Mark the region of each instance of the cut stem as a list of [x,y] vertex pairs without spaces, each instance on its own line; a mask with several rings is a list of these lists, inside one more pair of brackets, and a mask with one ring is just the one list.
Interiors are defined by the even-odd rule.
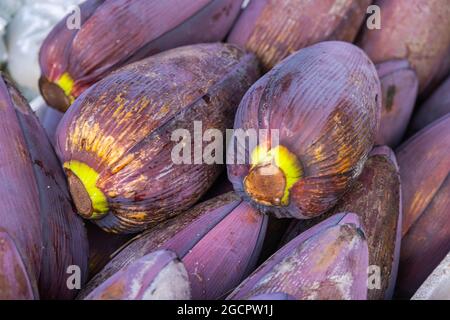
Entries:
[[280,145],[273,148],[269,149],[263,145],[259,145],[252,151],[252,165],[248,175],[244,178],[244,187],[246,192],[254,201],[267,206],[285,206],[289,204],[289,192],[291,188],[302,176],[302,168],[296,156],[285,147]]
[[107,200],[104,194],[96,185],[99,175],[96,171],[84,163],[77,161],[70,161],[63,164],[67,177],[69,185],[69,189],[79,214],[86,219],[98,219],[104,216],[109,210]]
[[51,82],[46,78],[42,76],[39,80],[39,85],[41,93],[47,104],[56,109],[64,113],[70,106],[73,102],[74,98],[71,94],[73,87],[73,81],[66,72],[56,83]]

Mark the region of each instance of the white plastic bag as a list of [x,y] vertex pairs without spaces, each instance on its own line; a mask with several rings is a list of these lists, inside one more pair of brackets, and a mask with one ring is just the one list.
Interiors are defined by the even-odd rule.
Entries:
[[24,5],[18,10],[9,24],[7,30],[8,66],[8,70],[14,80],[18,83],[26,97],[30,99],[38,95],[39,91],[38,86],[38,80],[40,76],[40,70],[38,60],[39,49],[42,43],[55,24],[71,11],[74,5],[80,4],[81,0],[24,0]]
[[6,28],[13,15],[19,8],[22,4],[22,0],[0,0],[0,66],[6,62],[7,58],[7,50],[4,41],[4,37],[6,32]]

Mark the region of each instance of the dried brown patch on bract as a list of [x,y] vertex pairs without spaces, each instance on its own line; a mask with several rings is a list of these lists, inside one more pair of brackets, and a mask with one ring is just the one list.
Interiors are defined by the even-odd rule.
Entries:
[[23,135],[14,138],[14,143],[16,147],[19,158],[23,163],[27,163],[30,161],[30,157],[29,150],[28,152],[26,145],[25,147],[25,142],[23,139]]
[[347,211],[357,212],[362,219],[364,229],[368,240],[369,252],[369,265],[378,265],[381,269],[381,286],[380,290],[369,290],[368,295],[369,299],[383,299],[386,292],[391,285],[391,275],[397,271],[393,269],[397,257],[395,257],[397,244],[396,241],[398,230],[402,227],[398,225],[400,212],[400,183],[399,174],[392,162],[383,156],[372,156],[367,161],[362,174],[358,182],[340,202],[334,212]]
[[392,110],[393,105],[395,96],[396,94],[396,87],[395,85],[391,85],[390,87],[389,85],[386,95],[386,100],[385,107],[388,112]]

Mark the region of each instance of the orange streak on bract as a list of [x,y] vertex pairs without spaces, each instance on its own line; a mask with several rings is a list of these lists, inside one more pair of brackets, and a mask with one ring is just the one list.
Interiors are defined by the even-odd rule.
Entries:
[[114,299],[112,300],[123,298],[126,290],[125,285],[122,280],[112,284],[100,295],[99,299],[104,300],[109,300]]
[[135,213],[127,214],[127,218],[135,220],[145,220],[147,218],[148,214],[144,212],[139,212]]

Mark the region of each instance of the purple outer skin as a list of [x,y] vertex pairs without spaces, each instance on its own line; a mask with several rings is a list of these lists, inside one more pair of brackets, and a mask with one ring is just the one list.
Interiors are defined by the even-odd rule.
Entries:
[[[299,299],[367,299],[367,284],[368,250],[364,235],[361,229],[358,216],[351,213],[341,213],[333,216],[306,231],[284,246],[261,266],[239,286],[232,293],[227,299],[239,300],[262,294],[277,293],[281,290],[288,289],[281,292]],[[328,260],[325,252],[313,250],[323,250],[322,242],[331,241],[326,249],[335,250],[343,250],[340,255],[334,255],[344,260],[340,261]],[[333,285],[331,277],[345,277],[341,280],[351,282],[340,282],[341,285],[352,285],[346,290],[333,292]],[[275,286],[269,281],[278,275],[282,280]],[[311,262],[311,257],[317,257],[320,261]],[[345,242],[344,249],[338,246]],[[295,284],[287,282],[293,281],[295,275]],[[329,274],[337,270],[338,274]],[[340,262],[346,264],[340,266]],[[288,272],[285,268],[291,268]],[[318,291],[323,288],[323,292]]]
[[145,232],[134,239],[111,260],[92,280],[80,294],[78,298],[82,298],[102,282],[120,269],[146,254],[158,249],[165,249],[173,251],[180,257],[188,272],[190,280],[193,299],[218,299],[224,297],[254,269],[262,247],[266,232],[268,217],[259,213],[233,193],[229,193],[210,200],[191,209],[180,215]]
[[26,269],[19,252],[12,238],[7,233],[0,231],[0,277],[1,281],[0,288],[0,300],[32,300],[35,298],[32,286]]
[[[52,29],[42,44],[39,54],[39,61],[42,73],[51,79],[55,78],[64,73],[64,72],[67,67],[67,61],[62,60],[68,53],[72,42],[79,30],[77,29],[71,29],[67,28],[67,20],[68,16],[66,16]],[[83,25],[95,11],[105,0],[89,0],[84,2],[80,6],[80,21]]]
[[67,266],[76,265],[80,267],[82,284],[87,280],[87,255],[88,247],[85,228],[82,221],[75,212],[71,202],[63,172],[44,130],[25,100],[6,77],[0,74],[0,114],[3,124],[0,128],[0,181],[8,181],[0,185],[0,192],[2,196],[0,203],[0,229],[6,232],[13,240],[22,258],[33,288],[34,296],[43,299],[67,299],[75,297],[76,290],[70,290],[67,286]]
[[258,18],[262,11],[269,1],[270,0],[253,0],[255,1],[250,1],[249,5],[245,8],[237,20],[230,33],[227,40],[228,42],[235,43],[239,45],[244,46],[248,40],[252,33]]
[[46,131],[49,138],[53,146],[54,146],[56,141],[55,139],[55,135],[57,127],[64,114],[52,108],[46,108],[45,113],[42,120],[41,121],[43,127]]
[[353,41],[364,18],[364,12],[372,0],[342,0],[337,3],[333,0],[310,1],[306,0],[252,0],[239,17],[230,32],[227,42],[234,43],[256,54],[261,61],[264,71],[270,70],[275,65],[295,51],[326,40],[339,40],[349,42]]
[[[157,276],[172,262],[176,262],[180,263],[175,253],[165,250],[161,250],[149,254],[137,260],[130,265],[122,269],[116,273],[99,286],[84,299],[87,300],[106,300],[110,299],[117,300],[141,300],[145,299],[145,293],[151,286]],[[185,281],[184,286],[189,287],[188,279],[183,277],[181,281]],[[173,289],[173,286],[180,284],[171,283],[167,288],[168,290]],[[137,282],[139,282],[139,287],[135,287]],[[188,299],[190,296],[184,296],[184,299]]]
[[[358,211],[357,215],[361,215],[359,211],[353,206],[361,204],[354,202],[355,198],[358,198],[357,194],[352,196],[352,190],[351,188],[345,197],[329,212],[315,219],[309,220],[304,220],[292,221],[281,242],[284,245],[306,230],[336,213],[347,210],[352,211]],[[394,249],[392,253],[393,257],[387,289],[384,292],[384,299],[388,300],[392,299],[397,278],[401,246],[402,206],[402,199],[401,184],[400,182],[398,193],[398,208],[399,212],[396,224],[396,231]],[[396,172],[399,173],[399,169],[395,154],[388,146],[377,146],[369,153],[369,158],[375,156],[379,156],[387,158],[394,167]],[[368,238],[368,245],[380,245],[379,239],[373,239],[371,244],[370,237],[371,233],[376,235],[376,230],[369,230],[371,222],[370,216],[374,217],[374,214],[368,215],[366,214],[363,223],[368,220],[369,226],[366,224],[364,229]],[[369,289],[368,300],[380,299],[378,293],[372,294]],[[369,260],[370,264],[380,265],[377,262]],[[374,210],[367,210],[366,213],[370,213]],[[363,205],[369,204],[362,200]],[[364,177],[364,168],[361,178]],[[381,225],[387,225],[387,221]],[[386,241],[384,245],[389,244]],[[378,194],[375,195],[379,198]]]
[[[220,164],[199,163],[191,157],[191,163],[174,163],[172,153],[180,143],[172,139],[172,133],[181,129],[188,130],[191,137],[195,137],[195,126],[200,122],[203,134],[209,128],[220,130],[222,134],[232,126],[236,109],[243,95],[260,74],[256,57],[231,44],[209,43],[181,47],[166,51],[122,68],[95,84],[76,99],[59,124],[56,135],[56,149],[62,163],[75,160],[85,163],[99,174],[96,185],[104,193],[110,210],[94,222],[104,230],[119,233],[137,233],[168,219],[192,207],[213,183],[223,169]],[[206,141],[202,141],[203,151],[210,144]],[[196,153],[192,143],[191,155]]]
[[233,184],[235,191],[261,211],[274,213],[278,218],[291,217],[299,219],[309,219],[324,213],[333,207],[348,189],[353,181],[360,173],[374,142],[378,130],[381,111],[381,89],[375,67],[363,51],[354,45],[339,41],[327,41],[302,49],[281,62],[256,82],[246,93],[240,104],[235,118],[234,129],[253,129],[261,133],[263,129],[278,129],[279,144],[286,147],[295,154],[302,167],[303,175],[289,190],[289,202],[286,206],[264,205],[254,200],[244,189],[244,180],[251,168],[249,159],[252,151],[248,145],[237,148],[237,153],[229,146],[228,152],[232,161],[235,152],[242,159],[247,159],[245,164],[232,163],[227,165],[228,177]]
[[418,80],[415,71],[412,70],[407,60],[393,60],[376,65],[378,74],[380,79],[383,97],[382,102],[383,105],[381,115],[380,127],[376,138],[375,143],[381,145],[388,145],[393,148],[400,142],[405,132],[413,111],[418,91]]
[[408,232],[402,239],[402,247],[400,259],[400,266],[397,286],[396,286],[397,298],[410,298],[433,271],[435,268],[450,250],[450,231],[448,227],[449,222],[450,202],[450,174],[440,188],[427,208],[415,223],[410,228]]
[[412,132],[416,132],[420,130],[434,121],[444,116],[450,112],[450,76],[446,81],[441,84],[425,102],[425,103],[421,105],[417,112],[414,116],[410,125]]
[[285,293],[281,293],[277,292],[275,293],[269,293],[257,295],[249,298],[248,300],[296,300],[294,297]]
[[110,261],[126,242],[130,240],[133,236],[131,235],[114,234],[105,232],[95,225],[91,223],[87,223],[86,226],[89,245],[89,280],[96,274]]
[[226,35],[240,11],[242,0],[193,0],[187,2],[178,0],[153,1],[145,0],[108,0],[104,1],[88,0],[81,6],[82,22],[81,29],[67,31],[66,24],[67,17],[63,18],[44,41],[40,53],[40,64],[43,75],[54,83],[64,72],[68,72],[74,80],[74,95],[78,96],[91,85],[119,67],[163,51],[177,47],[190,44],[221,41]]
[[448,228],[450,207],[450,113],[420,131],[399,148],[397,152],[403,188],[404,200],[404,216],[402,246],[400,258],[400,265],[395,295],[399,298],[410,298],[450,250],[450,229]]
[[[388,0],[375,0],[373,4],[378,6],[382,25],[381,29],[362,28],[358,45],[364,49],[375,64],[395,59],[408,59],[411,65],[416,72],[419,80],[419,94],[423,96],[446,76],[450,69],[450,34],[448,30],[450,26],[450,0],[398,0],[394,1]],[[415,27],[413,33],[407,21],[415,20]]]
[[[269,218],[267,224],[267,229],[266,233],[271,236],[265,238],[259,259],[258,258],[257,266],[263,262],[274,253],[279,246],[281,240],[286,231],[290,224],[289,219],[279,219],[269,214]],[[214,184],[202,198],[198,203],[208,200],[225,193],[233,191],[233,185],[229,181],[225,171],[216,181]]]
[[450,171],[450,114],[449,114],[427,126],[405,142],[396,151],[397,159],[399,164],[402,183],[403,199],[403,207],[404,213],[403,218],[402,237],[406,234],[430,203],[432,199],[448,176]]

